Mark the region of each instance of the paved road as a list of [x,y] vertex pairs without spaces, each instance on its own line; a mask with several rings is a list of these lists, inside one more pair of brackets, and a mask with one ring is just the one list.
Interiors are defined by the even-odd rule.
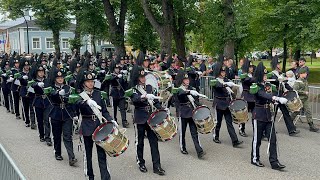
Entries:
[[[119,157],[114,158],[108,157],[108,161],[113,180],[138,179],[136,180],[153,179],[172,179],[176,180],[197,179],[287,179],[320,179],[320,133],[309,133],[307,124],[298,123],[297,125],[301,132],[299,137],[289,137],[283,121],[276,124],[277,134],[279,145],[279,160],[287,166],[284,172],[280,172],[272,170],[269,165],[266,151],[267,142],[263,142],[261,149],[261,160],[267,167],[261,168],[250,165],[250,158],[252,134],[251,123],[247,123],[249,137],[239,139],[244,141],[243,148],[237,149],[232,147],[230,138],[227,133],[225,122],[222,126],[221,138],[222,144],[213,144],[211,135],[200,135],[201,144],[207,153],[205,160],[198,160],[196,154],[188,129],[187,134],[187,148],[189,155],[182,155],[179,150],[178,137],[175,137],[172,141],[160,143],[160,150],[162,167],[166,170],[167,175],[163,177],[153,174],[150,150],[147,140],[145,140],[145,153],[146,165],[149,171],[148,173],[144,174],[139,171],[135,162],[135,157],[134,134],[133,125],[128,129],[126,133],[130,140],[129,148],[124,154]],[[22,120],[16,120],[12,114],[6,113],[3,107],[0,107],[0,142],[6,149],[27,179],[36,180],[79,180],[84,179],[82,153],[77,151],[78,137],[74,136],[74,147],[79,163],[79,167],[69,167],[67,160],[61,162],[55,160],[54,155],[53,147],[49,147],[39,141],[38,135],[37,131],[24,127]],[[94,171],[98,180],[99,178],[99,170],[97,164],[96,155],[94,155]],[[63,145],[63,157],[67,159],[67,155]],[[127,117],[131,117],[130,113]]]

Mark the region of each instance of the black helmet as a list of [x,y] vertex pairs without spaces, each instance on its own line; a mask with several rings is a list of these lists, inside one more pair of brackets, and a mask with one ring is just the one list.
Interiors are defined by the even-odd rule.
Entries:
[[176,87],[180,87],[184,79],[189,79],[188,75],[187,71],[186,73],[183,69],[180,69],[177,74],[175,78],[175,85]]
[[257,83],[262,83],[263,81],[264,75],[267,74],[267,71],[264,65],[263,66],[263,62],[260,62],[256,68],[255,73],[254,71],[254,76]]

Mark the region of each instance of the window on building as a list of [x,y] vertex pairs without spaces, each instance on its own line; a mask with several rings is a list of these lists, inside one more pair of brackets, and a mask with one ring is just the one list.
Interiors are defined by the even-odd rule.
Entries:
[[53,49],[54,48],[53,43],[53,38],[46,38],[46,49]]
[[40,49],[41,47],[40,42],[40,38],[32,38],[32,48],[35,49]]
[[69,38],[62,38],[62,49],[69,49]]
[[99,40],[98,41],[97,45],[100,46],[103,44],[103,41]]

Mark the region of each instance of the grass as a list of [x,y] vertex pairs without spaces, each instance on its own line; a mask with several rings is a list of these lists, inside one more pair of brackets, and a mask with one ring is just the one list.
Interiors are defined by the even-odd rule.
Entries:
[[[314,59],[311,65],[311,60],[310,58],[306,58],[307,61],[306,64],[309,67],[310,71],[310,75],[308,79],[309,84],[320,84],[320,58]],[[258,60],[253,62],[254,65],[258,65],[258,63],[262,61],[266,67],[270,70],[270,60]],[[291,68],[290,65],[291,60],[288,60],[287,63],[286,69],[290,69]]]

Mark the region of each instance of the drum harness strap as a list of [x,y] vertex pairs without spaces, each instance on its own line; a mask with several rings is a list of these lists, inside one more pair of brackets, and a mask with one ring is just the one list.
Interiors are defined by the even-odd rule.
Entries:
[[[227,86],[225,87],[228,92],[229,96],[230,96],[231,100],[233,100],[232,95],[234,93],[230,87]],[[216,78],[221,84],[225,84],[224,80],[221,78]]]
[[[191,96],[193,95],[187,95],[188,98],[194,109],[195,107],[196,109],[196,106],[194,102],[196,100]],[[185,91],[187,91],[186,87],[182,85],[181,84],[180,88]]]
[[[147,93],[143,88],[141,85],[137,85],[136,87],[137,91],[141,93],[142,95],[146,95]],[[150,104],[152,111],[153,113],[156,109],[154,105],[154,102],[152,100],[148,100],[149,105]]]

